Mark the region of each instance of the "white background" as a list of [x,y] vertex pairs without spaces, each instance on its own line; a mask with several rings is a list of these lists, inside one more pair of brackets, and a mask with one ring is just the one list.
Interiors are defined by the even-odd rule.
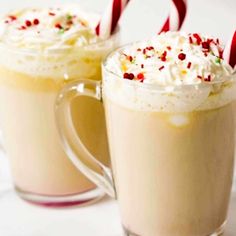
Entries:
[[[107,198],[98,204],[89,207],[78,209],[50,210],[32,206],[17,198],[7,183],[5,185],[0,183],[0,236],[100,236],[121,236],[121,228],[119,222],[119,216],[117,206],[115,202]],[[236,0],[189,0],[189,11],[183,29],[190,32],[201,32],[214,35],[221,38],[226,41],[230,34],[236,27]],[[126,43],[135,40],[146,38],[158,32],[168,13],[170,0],[132,0],[121,21],[122,31],[122,43]],[[79,3],[86,8],[100,12],[104,9],[109,0],[84,0],[80,1],[46,0],[0,0],[0,14],[15,8],[25,6],[39,6],[57,3],[64,3],[66,2]],[[236,226],[236,196],[234,193],[233,198],[233,203],[231,207],[230,220],[225,236],[236,236],[236,230],[233,226]],[[8,180],[8,170],[5,166],[4,156],[0,154],[0,180]]]

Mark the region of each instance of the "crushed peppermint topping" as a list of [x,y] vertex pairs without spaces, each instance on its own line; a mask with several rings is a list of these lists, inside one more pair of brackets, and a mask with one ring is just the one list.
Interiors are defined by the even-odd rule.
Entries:
[[34,19],[33,22],[34,25],[38,25],[40,22],[38,19]]
[[97,37],[95,30],[94,30],[98,22],[100,17],[96,15],[82,11],[77,5],[69,6],[69,5],[62,8],[28,8],[15,11],[0,19],[0,42],[4,43],[17,48],[21,47],[28,49],[33,49],[37,48],[41,50],[47,49],[51,49],[55,50],[57,47],[61,49],[63,48],[78,47],[94,43],[95,43],[101,39]]
[[181,61],[185,60],[186,56],[186,54],[184,53],[180,53],[178,56],[179,60],[183,60]]
[[27,27],[30,27],[32,24],[30,20],[26,20],[25,23]]
[[233,70],[227,62],[223,58],[223,48],[219,40],[212,37],[207,37],[196,33],[192,34],[189,34],[181,32],[167,32],[156,36],[153,38],[147,41],[136,43],[130,46],[127,46],[116,52],[108,61],[108,68],[119,75],[123,75],[122,78],[151,84],[170,85],[193,84],[198,84],[204,82],[208,82],[220,80],[224,77],[232,74]]
[[192,64],[190,61],[187,66],[188,69],[190,69]]

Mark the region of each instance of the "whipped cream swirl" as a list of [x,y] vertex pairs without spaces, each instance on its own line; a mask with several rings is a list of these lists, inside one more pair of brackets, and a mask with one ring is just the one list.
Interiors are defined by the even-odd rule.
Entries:
[[107,68],[117,74],[122,78],[137,81],[148,84],[154,84],[166,86],[178,85],[195,84],[210,82],[222,81],[223,78],[232,74],[233,70],[229,64],[223,59],[223,47],[218,39],[197,34],[189,34],[182,32],[166,32],[168,33],[163,33],[143,42],[138,42],[123,48],[112,55],[107,62]]
[[4,43],[4,44],[14,48],[21,48],[25,50],[37,50],[42,51],[60,49],[60,50],[83,46],[97,42],[100,40],[97,36],[94,29],[99,20],[99,16],[83,11],[77,6],[65,6],[56,8],[47,8],[39,9],[30,8],[14,11],[2,18],[0,22],[0,43]]

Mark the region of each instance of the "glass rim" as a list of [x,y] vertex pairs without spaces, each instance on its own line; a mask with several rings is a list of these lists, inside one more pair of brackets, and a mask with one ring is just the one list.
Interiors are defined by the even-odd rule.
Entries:
[[80,50],[88,50],[93,47],[108,43],[110,41],[120,36],[121,29],[120,25],[118,25],[115,31],[109,38],[105,39],[101,39],[100,41],[91,43],[83,46],[78,46],[65,49],[59,49],[55,51],[46,51],[35,48],[29,49],[31,48],[18,48],[11,45],[7,45],[6,43],[2,42],[0,42],[0,50],[6,50],[13,53],[14,54],[22,54],[27,56],[50,55],[62,55],[62,54],[70,52],[75,53],[79,51]]
[[107,68],[107,61],[116,53],[136,43],[141,43],[144,41],[136,41],[134,42],[128,43],[114,50],[110,53],[107,56],[103,61],[102,63],[102,67],[105,71],[106,72],[110,74],[117,79],[123,83],[128,86],[138,87],[143,89],[147,89],[159,91],[165,91],[169,89],[175,91],[187,89],[192,89],[209,88],[210,86],[234,83],[236,82],[236,70],[233,71],[233,74],[228,76],[222,77],[222,80],[215,81],[209,82],[204,82],[197,84],[193,84],[169,85],[150,84],[140,83],[139,81],[135,81],[123,79],[121,81],[121,76],[117,73]]

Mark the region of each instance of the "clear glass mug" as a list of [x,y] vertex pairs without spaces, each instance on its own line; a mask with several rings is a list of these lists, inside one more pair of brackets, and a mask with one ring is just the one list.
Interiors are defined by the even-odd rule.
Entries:
[[[64,49],[53,49],[43,53],[39,50],[21,49],[13,49],[4,44],[0,44],[0,53],[5,56],[0,58],[0,124],[3,135],[4,147],[10,162],[11,173],[16,191],[20,197],[31,202],[42,205],[56,207],[86,204],[99,198],[104,196],[104,192],[77,170],[74,166],[68,159],[60,143],[60,139],[55,122],[54,104],[58,93],[66,84],[81,78],[93,80],[101,80],[101,63],[107,54],[119,46],[119,29],[115,34],[107,40],[70,50]],[[110,160],[105,129],[105,121],[103,108],[98,102],[87,99],[79,99],[79,103],[75,100],[71,105],[73,122],[78,132],[82,133],[83,140],[90,148],[94,155],[99,155],[103,163],[109,164]],[[78,123],[77,118],[79,113],[85,113],[83,122]],[[88,120],[93,132],[87,131],[87,122]],[[89,108],[90,112],[86,112]]]
[[[56,112],[57,124],[65,151],[74,165],[96,184],[106,191],[111,196],[117,198],[120,210],[123,228],[126,235],[151,236],[173,235],[178,236],[201,236],[220,235],[223,231],[226,220],[233,176],[235,135],[234,128],[234,122],[235,114],[233,108],[236,91],[235,78],[223,78],[221,82],[171,87],[162,87],[125,80],[108,69],[106,60],[103,65],[103,82],[83,80],[78,81],[65,87],[58,97],[56,105]],[[104,105],[105,109],[108,139],[112,163],[112,170],[98,161],[98,157],[94,157],[77,134],[74,129],[70,114],[70,103],[76,98],[86,96],[99,100]]]

